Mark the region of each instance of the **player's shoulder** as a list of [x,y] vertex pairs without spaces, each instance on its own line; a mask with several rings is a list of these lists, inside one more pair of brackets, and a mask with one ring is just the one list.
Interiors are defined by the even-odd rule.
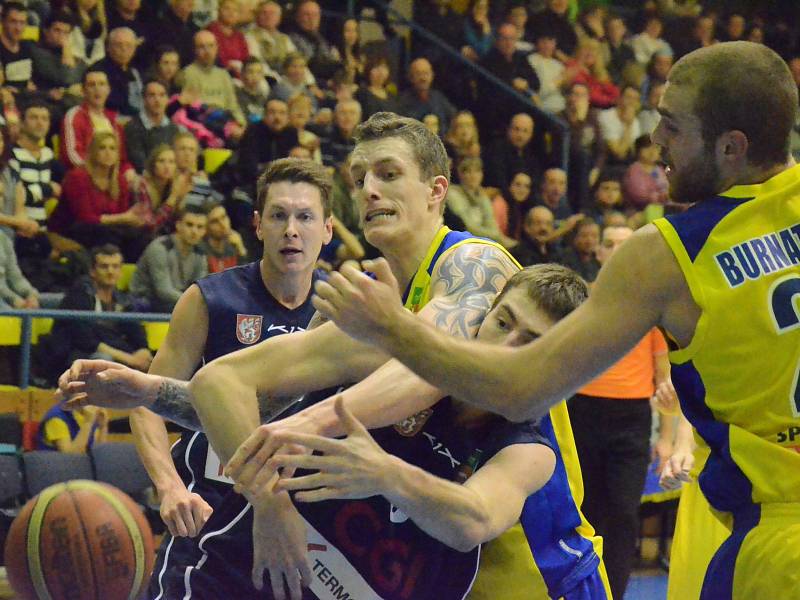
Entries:
[[519,270],[518,265],[508,252],[497,243],[479,238],[472,238],[459,243],[444,251],[437,263],[432,274],[433,279],[454,271],[461,276],[483,272],[495,272],[509,277]]

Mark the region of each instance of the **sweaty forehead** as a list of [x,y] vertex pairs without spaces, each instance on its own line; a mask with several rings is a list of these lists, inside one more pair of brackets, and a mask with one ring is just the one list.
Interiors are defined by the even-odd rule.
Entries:
[[272,207],[278,207],[287,210],[314,209],[322,209],[322,202],[319,189],[315,186],[305,182],[301,182],[279,181],[271,184],[268,189],[265,208]]
[[410,147],[404,140],[398,137],[391,137],[378,140],[374,140],[358,143],[352,154],[351,165],[351,170],[366,170],[377,165],[389,162],[396,163],[406,166],[415,166],[416,162]]

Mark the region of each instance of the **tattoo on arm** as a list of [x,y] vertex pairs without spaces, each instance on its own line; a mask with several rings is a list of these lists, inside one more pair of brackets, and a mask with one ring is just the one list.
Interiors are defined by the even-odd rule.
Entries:
[[[203,426],[192,404],[187,382],[164,377],[159,388],[154,402],[150,409],[157,414],[181,426],[194,431],[203,431]],[[275,418],[296,400],[296,398],[280,397],[272,398],[266,394],[258,393],[257,398],[261,423],[265,423]]]
[[500,249],[494,246],[482,244],[467,244],[456,249],[443,261],[434,274],[431,303],[424,309],[435,326],[445,330],[458,337],[469,338],[474,337],[483,320],[491,307],[495,297],[502,289],[510,277],[519,270],[509,257]]

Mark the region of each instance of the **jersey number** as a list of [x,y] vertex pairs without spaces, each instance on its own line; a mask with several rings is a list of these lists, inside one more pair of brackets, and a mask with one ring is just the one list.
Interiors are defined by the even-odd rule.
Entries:
[[[778,335],[786,333],[800,327],[800,315],[795,304],[795,299],[800,293],[800,278],[796,275],[790,275],[776,281],[770,289],[770,310]],[[800,417],[800,370],[800,364],[795,370],[790,398],[791,409],[794,417]]]

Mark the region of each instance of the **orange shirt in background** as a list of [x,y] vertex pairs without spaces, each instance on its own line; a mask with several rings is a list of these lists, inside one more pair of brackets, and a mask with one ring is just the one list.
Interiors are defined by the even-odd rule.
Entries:
[[584,395],[598,397],[619,399],[650,398],[654,392],[654,357],[666,353],[668,349],[663,334],[655,327],[625,356],[600,376],[582,388],[578,393]]

